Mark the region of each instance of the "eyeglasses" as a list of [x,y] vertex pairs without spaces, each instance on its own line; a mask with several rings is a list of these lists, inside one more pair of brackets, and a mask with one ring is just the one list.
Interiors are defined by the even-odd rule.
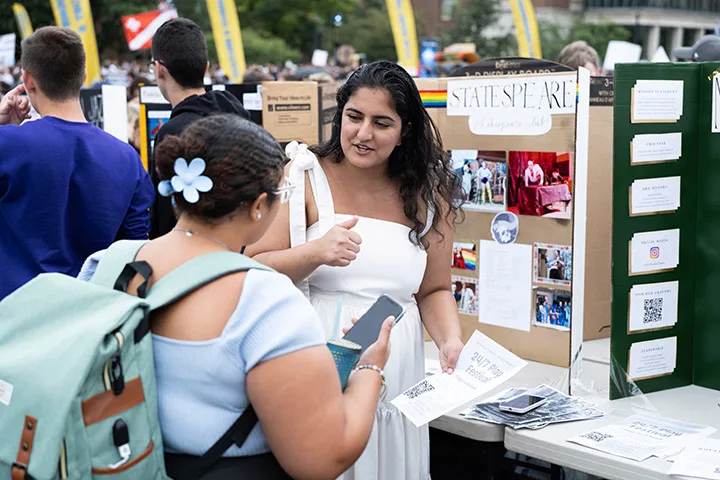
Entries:
[[148,70],[151,75],[155,75],[155,63],[157,63],[167,68],[167,67],[168,66],[161,61],[156,59],[152,59],[147,63]]
[[273,192],[276,195],[280,195],[280,203],[287,203],[289,200],[295,188],[295,184],[287,177],[285,177],[283,185]]

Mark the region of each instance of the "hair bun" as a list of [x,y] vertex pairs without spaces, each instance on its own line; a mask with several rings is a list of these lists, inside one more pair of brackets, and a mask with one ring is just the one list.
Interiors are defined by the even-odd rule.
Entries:
[[161,180],[169,180],[174,174],[174,165],[177,158],[185,158],[185,145],[180,137],[171,135],[164,138],[162,142],[156,146],[155,157],[156,169]]

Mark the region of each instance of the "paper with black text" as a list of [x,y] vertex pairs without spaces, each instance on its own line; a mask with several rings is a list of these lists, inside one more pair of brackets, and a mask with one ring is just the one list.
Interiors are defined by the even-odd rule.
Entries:
[[429,376],[393,399],[391,403],[397,408],[415,425],[419,427],[473,400],[500,385],[519,372],[527,363],[480,332],[476,330],[461,352],[453,374],[442,374]]
[[678,475],[716,480],[720,480],[720,440],[714,439],[704,439],[693,445],[686,447],[681,454],[675,457],[669,475]]

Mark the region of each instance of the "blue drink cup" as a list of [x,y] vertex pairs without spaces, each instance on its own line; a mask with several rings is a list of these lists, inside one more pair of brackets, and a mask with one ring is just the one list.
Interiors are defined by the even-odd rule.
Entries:
[[360,357],[362,349],[361,345],[342,339],[331,339],[326,343],[334,358],[341,382],[342,389],[345,389],[351,372],[357,363]]

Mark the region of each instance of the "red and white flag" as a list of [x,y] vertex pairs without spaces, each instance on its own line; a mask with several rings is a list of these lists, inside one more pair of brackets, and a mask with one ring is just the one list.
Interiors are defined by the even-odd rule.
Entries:
[[150,48],[152,43],[152,37],[162,24],[178,16],[175,9],[151,11],[122,17],[122,24],[130,51],[135,51]]

